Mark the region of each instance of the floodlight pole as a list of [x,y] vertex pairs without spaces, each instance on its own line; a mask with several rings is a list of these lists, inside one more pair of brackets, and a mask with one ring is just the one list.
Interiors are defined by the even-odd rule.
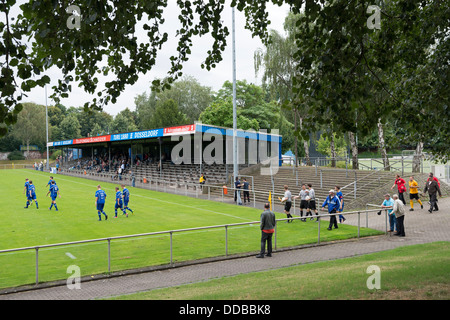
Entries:
[[238,175],[237,150],[237,122],[236,99],[236,65],[235,42],[235,9],[236,8],[232,7],[232,49],[233,71],[233,178],[233,183],[235,182]]
[[47,88],[45,84],[45,95],[46,113],[46,150],[47,148],[46,157],[46,169],[48,172],[49,168],[49,148],[48,144],[49,140],[48,131],[48,114],[47,97]]

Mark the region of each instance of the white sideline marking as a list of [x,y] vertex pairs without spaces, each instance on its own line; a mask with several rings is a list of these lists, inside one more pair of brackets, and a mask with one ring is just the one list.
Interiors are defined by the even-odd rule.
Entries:
[[69,252],[64,253],[70,258],[72,259],[76,259],[76,257]]

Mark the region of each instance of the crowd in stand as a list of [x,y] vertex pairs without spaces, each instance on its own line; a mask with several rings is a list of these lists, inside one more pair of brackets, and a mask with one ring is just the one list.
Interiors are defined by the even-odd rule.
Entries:
[[104,172],[115,173],[117,177],[126,172],[130,167],[131,163],[130,159],[126,153],[117,152],[117,153],[111,155],[111,162],[109,159],[109,155],[106,153],[97,155],[93,157],[89,157],[81,158],[77,160],[76,164],[69,168],[69,170],[77,170],[94,171],[98,173]]

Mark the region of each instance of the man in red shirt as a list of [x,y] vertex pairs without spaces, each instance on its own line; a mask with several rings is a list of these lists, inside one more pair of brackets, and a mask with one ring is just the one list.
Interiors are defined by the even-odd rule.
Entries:
[[429,174],[429,178],[427,180],[428,183],[430,179],[432,179],[438,183],[439,189],[440,187],[440,183],[437,177],[434,177],[434,175],[431,171]]
[[406,204],[406,202],[404,198],[404,194],[406,191],[407,190],[405,185],[406,183],[406,181],[399,176],[401,175],[396,174],[396,179],[393,186],[392,185],[391,190],[397,185],[399,195],[398,195],[400,200],[405,204]]

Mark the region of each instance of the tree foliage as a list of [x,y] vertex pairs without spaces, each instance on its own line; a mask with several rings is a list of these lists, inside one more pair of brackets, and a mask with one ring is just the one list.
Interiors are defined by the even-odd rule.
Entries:
[[[313,126],[324,125],[330,127],[330,132],[367,134],[375,129],[378,120],[395,119],[395,125],[408,129],[404,139],[421,140],[439,156],[444,157],[449,155],[448,64],[449,60],[449,1],[414,0],[381,1],[377,0],[268,0],[264,1],[232,0],[230,5],[245,13],[247,29],[266,43],[268,38],[267,28],[269,24],[267,6],[269,2],[279,5],[288,4],[293,13],[305,12],[297,22],[296,41],[298,49],[294,56],[297,63],[297,73],[292,92],[308,107],[303,129],[304,136]],[[1,13],[0,30],[0,123],[13,124],[23,107],[21,103],[24,95],[36,86],[42,87],[51,81],[44,72],[55,66],[63,75],[54,88],[54,98],[66,97],[75,83],[95,97],[84,105],[85,110],[100,110],[110,102],[114,103],[126,86],[134,84],[141,74],[147,73],[154,67],[161,48],[168,40],[168,34],[163,32],[164,16],[167,0],[102,1],[82,0],[76,1],[56,1],[30,0],[21,5],[19,16],[13,17],[10,12],[16,4],[16,0],[2,0],[0,4]],[[228,28],[222,22],[226,0],[177,0],[179,27],[176,34],[178,42],[176,52],[168,58],[171,64],[165,79],[152,81],[155,90],[169,88],[182,74],[183,65],[190,57],[193,38],[212,35],[212,44],[200,66],[209,70],[222,60],[222,55],[227,45]],[[369,4],[381,7],[381,30],[369,29],[367,25]],[[71,29],[67,27],[67,19],[72,15],[66,11],[68,4],[76,4],[81,10],[80,28]],[[377,105],[374,95],[384,92],[388,97],[381,105]],[[108,80],[103,89],[98,86],[100,75]],[[147,36],[139,40],[136,34],[142,28]],[[7,133],[7,127],[0,126],[0,135]]]

